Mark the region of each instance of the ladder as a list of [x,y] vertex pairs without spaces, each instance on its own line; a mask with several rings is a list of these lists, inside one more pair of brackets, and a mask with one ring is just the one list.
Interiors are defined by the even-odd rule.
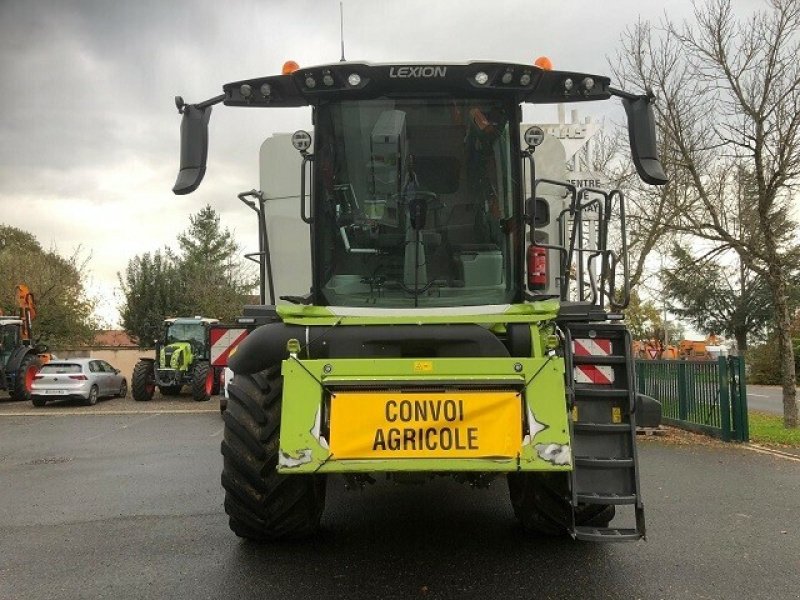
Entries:
[[[574,464],[570,479],[573,511],[571,534],[574,538],[589,541],[632,541],[645,538],[645,520],[638,473],[635,416],[636,396],[634,370],[630,334],[624,325],[615,323],[567,321],[560,323],[565,337],[565,362]],[[598,527],[576,523],[576,507],[587,504],[622,506],[634,505],[635,522],[623,527]]]

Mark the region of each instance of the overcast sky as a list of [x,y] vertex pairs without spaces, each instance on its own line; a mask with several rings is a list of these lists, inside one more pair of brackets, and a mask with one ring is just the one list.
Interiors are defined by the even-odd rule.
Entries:
[[[310,109],[247,110],[216,106],[211,119],[208,170],[202,186],[190,196],[175,196],[170,192],[178,170],[179,117],[172,99],[177,94],[194,103],[219,94],[224,82],[279,73],[284,60],[292,59],[305,67],[339,60],[339,0],[165,2],[161,0],[97,1],[0,0],[0,142],[0,222],[31,231],[44,246],[69,255],[78,247],[91,254],[89,281],[102,302],[99,314],[114,318],[119,299],[116,276],[134,255],[174,244],[176,234],[188,227],[188,216],[210,203],[247,251],[257,248],[255,218],[236,198],[237,193],[258,186],[258,149],[267,135],[309,127]],[[550,56],[556,68],[607,74],[607,57],[615,54],[623,28],[639,19],[658,20],[665,9],[673,19],[691,15],[690,0],[655,2],[636,0],[415,1],[344,0],[346,58],[374,62],[498,60],[529,63],[542,54]],[[734,5],[744,13],[761,4],[756,0],[738,0]],[[548,123],[556,119],[554,106],[535,113]],[[601,105],[581,107],[600,116]]]

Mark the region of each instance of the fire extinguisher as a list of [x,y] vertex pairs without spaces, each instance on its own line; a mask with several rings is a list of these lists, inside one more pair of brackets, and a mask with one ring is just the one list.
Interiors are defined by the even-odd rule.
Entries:
[[543,247],[531,244],[527,248],[527,269],[528,287],[529,291],[544,291],[547,286],[547,250]]

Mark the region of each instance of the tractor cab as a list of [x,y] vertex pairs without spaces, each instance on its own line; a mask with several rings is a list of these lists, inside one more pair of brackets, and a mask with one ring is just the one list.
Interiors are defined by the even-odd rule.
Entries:
[[5,365],[8,361],[11,355],[21,344],[21,330],[23,323],[21,319],[17,318],[0,317],[0,365]]
[[164,320],[164,336],[159,345],[158,353],[161,370],[187,371],[197,359],[207,359],[209,353],[208,342],[208,325],[219,322],[218,320],[199,317],[192,318],[172,318]]
[[[403,309],[506,305],[549,298],[616,308],[615,266],[625,262],[625,250],[613,252],[607,246],[611,215],[625,220],[622,194],[587,194],[573,186],[536,179],[533,153],[544,134],[521,135],[520,126],[522,103],[567,103],[621,98],[627,114],[633,161],[642,180],[655,185],[667,182],[657,155],[651,94],[635,95],[611,87],[608,77],[513,63],[483,62],[434,65],[388,65],[343,62],[302,69],[291,63],[283,74],[225,84],[222,95],[195,105],[175,99],[183,116],[180,171],[173,192],[186,195],[198,187],[205,173],[210,112],[213,104],[249,107],[313,107],[314,135],[298,130],[291,140],[302,156],[300,191],[302,220],[310,226],[312,284],[309,296],[287,299],[316,306]],[[583,245],[588,213],[601,215],[592,226],[599,230],[592,248]],[[551,205],[536,198],[548,194],[559,199]],[[533,197],[526,199],[526,185]]]

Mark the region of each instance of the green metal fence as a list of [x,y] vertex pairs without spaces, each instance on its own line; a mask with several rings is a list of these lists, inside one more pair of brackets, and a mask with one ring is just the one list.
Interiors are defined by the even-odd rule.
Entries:
[[727,441],[731,440],[745,442],[749,440],[744,360],[739,357],[721,357],[716,361],[660,360],[636,360],[638,391],[658,399],[662,404],[663,423],[712,435]]

